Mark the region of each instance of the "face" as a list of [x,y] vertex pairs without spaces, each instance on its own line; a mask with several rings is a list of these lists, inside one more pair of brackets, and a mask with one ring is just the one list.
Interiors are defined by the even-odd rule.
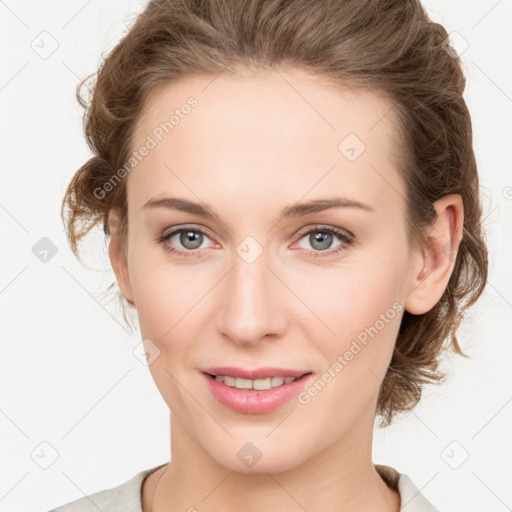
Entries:
[[[274,73],[246,76],[190,77],[172,85],[150,98],[136,127],[133,149],[152,146],[128,176],[128,251],[125,271],[119,281],[125,296],[135,302],[142,336],[152,359],[149,369],[163,398],[179,421],[181,434],[220,465],[235,471],[276,471],[294,467],[340,442],[361,442],[372,428],[379,387],[388,367],[411,283],[412,259],[406,236],[404,187],[392,158],[397,145],[390,105],[374,93],[351,91],[331,85],[297,71]],[[203,371],[232,366],[242,372],[271,367],[275,377],[307,374],[293,383],[262,391],[239,390],[212,378]],[[242,461],[245,453],[262,457],[253,467]],[[161,128],[175,109],[179,111],[170,130]],[[270,375],[262,373],[259,385],[267,386]],[[337,206],[328,207],[327,201],[338,201]]]

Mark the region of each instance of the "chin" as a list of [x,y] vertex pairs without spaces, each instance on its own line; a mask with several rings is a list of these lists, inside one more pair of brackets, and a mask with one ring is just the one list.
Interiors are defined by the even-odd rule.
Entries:
[[274,443],[262,436],[254,441],[236,439],[231,446],[224,446],[220,444],[205,447],[211,458],[218,464],[230,471],[241,473],[254,474],[265,473],[269,472],[274,473],[291,470],[305,461],[307,457],[303,443],[293,446],[289,443],[283,443],[282,440],[276,439]]

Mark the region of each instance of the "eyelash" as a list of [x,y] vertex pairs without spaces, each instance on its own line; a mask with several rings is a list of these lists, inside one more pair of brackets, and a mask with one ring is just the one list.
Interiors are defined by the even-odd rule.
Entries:
[[[350,246],[354,245],[354,237],[345,232],[333,227],[321,226],[317,226],[299,234],[299,241],[306,235],[316,232],[328,233],[337,236],[343,243],[334,249],[321,251],[310,250],[308,257],[313,258],[331,256],[340,252]],[[166,242],[176,234],[186,231],[190,231],[204,235],[210,238],[208,232],[193,226],[183,226],[157,238],[157,241],[162,244],[167,252],[180,256],[189,257],[194,257],[199,256],[201,250],[189,250],[185,251],[168,246]]]

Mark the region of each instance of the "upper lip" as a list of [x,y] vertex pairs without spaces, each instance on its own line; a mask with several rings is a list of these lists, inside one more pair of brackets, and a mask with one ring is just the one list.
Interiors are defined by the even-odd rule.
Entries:
[[219,375],[243,378],[253,380],[258,379],[262,379],[276,376],[289,377],[299,377],[312,372],[308,370],[300,370],[271,367],[263,367],[250,370],[236,367],[223,366],[225,367],[212,367],[201,369],[202,372],[212,375]]

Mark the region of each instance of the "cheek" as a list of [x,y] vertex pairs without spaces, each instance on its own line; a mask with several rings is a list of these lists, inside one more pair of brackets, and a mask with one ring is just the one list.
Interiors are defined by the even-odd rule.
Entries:
[[153,337],[160,340],[173,337],[180,325],[187,323],[187,312],[197,305],[204,291],[201,293],[202,287],[197,284],[197,271],[195,274],[192,266],[179,265],[152,259],[149,254],[134,252],[130,260],[131,264],[129,269],[131,285],[137,309],[142,336]]
[[137,312],[142,339],[149,339],[158,349],[158,356],[149,367],[152,377],[169,408],[184,411],[191,407],[190,414],[197,413],[179,384],[187,382],[193,368],[189,361],[191,351],[195,343],[203,336],[204,325],[198,316],[201,312],[201,298],[208,288],[204,282],[202,287],[197,285],[197,273],[190,267],[153,261],[141,252],[141,255],[134,254],[131,259],[130,279],[135,302],[137,306]]
[[[311,270],[299,276],[288,274],[294,290],[304,303],[334,336],[342,337],[353,336],[359,331],[377,322],[394,304],[402,299],[401,291],[404,287],[405,276],[403,271],[404,263],[397,258],[386,255],[386,257],[368,257],[363,261],[330,269],[320,268]],[[320,325],[315,321],[315,328]]]
[[303,395],[304,403],[308,403],[318,414],[320,424],[324,422],[321,411],[329,411],[332,429],[325,432],[326,436],[351,425],[366,411],[373,415],[371,404],[376,400],[378,391],[390,363],[403,312],[399,282],[403,277],[400,264],[390,259],[363,271],[342,272],[339,268],[330,279],[316,280],[317,284],[324,284],[322,294],[318,289],[308,295],[308,305],[334,333],[323,329],[328,335],[319,336],[319,328],[322,324],[317,321],[303,323],[306,337],[321,355],[324,365],[314,384]]
[[378,252],[373,255],[369,255],[355,265],[330,269],[319,269],[301,280],[295,278],[293,288],[315,314],[302,323],[305,335],[323,356],[325,367],[329,368],[338,360],[338,356],[343,356],[343,370],[336,371],[331,368],[337,375],[345,374],[344,379],[338,380],[338,385],[348,386],[367,387],[370,378],[372,384],[379,385],[378,376],[383,378],[389,364],[403,314],[403,293],[405,278],[404,270],[406,262],[400,253]]

